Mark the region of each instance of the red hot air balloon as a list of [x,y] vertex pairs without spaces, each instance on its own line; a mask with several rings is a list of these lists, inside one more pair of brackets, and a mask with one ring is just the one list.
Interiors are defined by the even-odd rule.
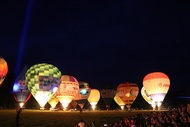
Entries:
[[8,72],[8,66],[6,61],[1,57],[0,58],[0,86],[1,86]]

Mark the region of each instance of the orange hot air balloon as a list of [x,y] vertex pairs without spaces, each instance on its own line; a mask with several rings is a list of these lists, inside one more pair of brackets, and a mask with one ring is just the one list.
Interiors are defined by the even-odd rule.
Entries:
[[143,85],[147,92],[153,100],[155,102],[156,102],[158,107],[160,107],[160,106],[164,99],[170,87],[170,81],[169,77],[165,74],[161,72],[152,72],[154,73],[150,73],[145,76],[143,80]]
[[8,66],[6,61],[1,57],[0,58],[0,86],[1,86],[8,72]]
[[58,99],[62,105],[64,109],[65,111],[66,109],[69,104],[74,98],[77,94],[79,90],[79,84],[76,78],[72,76],[67,75],[63,75],[61,78],[61,83],[56,93],[55,94]]
[[119,105],[122,110],[124,110],[125,103],[123,101],[118,95],[117,93],[114,98],[115,102]]
[[133,103],[138,95],[139,91],[139,89],[137,85],[138,84],[133,83],[125,82],[127,83],[122,83],[118,85],[117,89],[117,93],[120,98],[122,99],[125,104],[127,108],[130,108]]
[[97,104],[100,98],[100,94],[99,90],[95,89],[91,89],[90,96],[89,94],[88,101],[91,105],[93,110],[95,110]]

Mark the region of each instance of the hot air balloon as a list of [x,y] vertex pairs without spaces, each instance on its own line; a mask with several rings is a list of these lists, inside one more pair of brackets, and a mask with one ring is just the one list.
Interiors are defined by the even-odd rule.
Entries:
[[128,109],[130,109],[131,106],[135,100],[138,95],[139,91],[139,89],[137,85],[138,84],[133,83],[125,82],[127,83],[122,83],[118,85],[117,89],[117,93],[118,95],[123,101]]
[[87,101],[88,96],[89,97],[91,90],[91,88],[90,88],[88,83],[86,82],[79,82],[79,90],[74,99],[80,107],[82,110],[84,105]]
[[141,90],[141,94],[145,101],[149,103],[150,105],[152,102],[152,98],[149,96],[144,87],[142,87]]
[[25,66],[17,78],[13,86],[13,91],[14,99],[17,100],[15,101],[19,103],[20,107],[21,109],[25,103],[29,100],[31,96],[31,93],[28,89],[28,87],[25,80],[25,74],[27,70],[27,67]]
[[160,107],[169,89],[170,85],[170,81],[169,77],[165,74],[161,72],[152,72],[154,73],[150,73],[145,76],[143,80],[143,85],[147,92],[156,104],[159,108]]
[[95,110],[97,104],[100,98],[100,94],[99,90],[95,89],[91,89],[90,95],[89,96],[87,100],[88,100],[88,101],[91,105],[93,110]]
[[33,96],[40,105],[42,110],[43,109],[44,109],[45,104],[49,101],[52,96],[57,90],[61,81],[61,73],[58,68],[53,65],[45,63],[41,63],[43,64],[38,64],[34,65],[31,67],[29,69],[26,73],[26,81],[28,88],[32,94]]
[[1,57],[0,58],[0,86],[1,86],[8,72],[8,66],[6,61]]
[[147,92],[143,86],[141,89],[141,94],[145,101],[149,103],[153,108],[154,110],[156,106],[154,101],[152,99]]
[[116,90],[110,89],[103,89],[99,91],[101,92],[100,93],[103,100],[106,105],[107,110],[108,110],[110,106],[112,101],[113,101],[113,97],[114,98],[116,94]]
[[69,104],[74,98],[77,94],[79,90],[79,84],[76,78],[72,76],[67,75],[63,75],[61,78],[61,83],[56,93],[55,94],[58,99],[62,105],[64,109],[65,111],[66,109]]
[[50,110],[58,110],[56,109],[55,108],[59,101],[57,97],[55,95],[54,93],[48,102],[51,106]]
[[119,105],[122,110],[124,110],[125,103],[123,101],[118,95],[117,92],[114,98],[115,102]]

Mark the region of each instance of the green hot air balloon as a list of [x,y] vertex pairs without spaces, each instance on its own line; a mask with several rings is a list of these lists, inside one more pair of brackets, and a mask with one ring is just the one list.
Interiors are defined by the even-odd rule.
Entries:
[[62,75],[58,68],[50,64],[44,63],[40,64],[38,64],[34,65],[27,70],[26,75],[26,83],[29,89],[33,96],[42,108],[44,108],[45,104],[50,100],[53,95],[57,90],[61,81],[61,77]]

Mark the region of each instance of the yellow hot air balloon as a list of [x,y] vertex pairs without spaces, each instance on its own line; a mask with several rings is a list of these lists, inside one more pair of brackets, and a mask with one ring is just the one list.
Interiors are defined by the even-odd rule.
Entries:
[[123,101],[118,95],[117,93],[114,98],[115,102],[119,105],[122,110],[124,110],[125,103]]
[[90,96],[89,94],[88,101],[91,105],[93,110],[95,110],[97,104],[100,98],[100,94],[99,90],[95,89],[91,89]]
[[143,85],[147,92],[153,100],[156,104],[157,102],[157,106],[160,107],[170,87],[170,81],[169,77],[165,74],[161,72],[152,72],[154,73],[150,73],[145,76],[143,80]]
[[152,98],[151,98],[143,86],[141,89],[141,94],[145,101],[149,103],[153,108],[154,111],[155,109],[156,105]]
[[57,97],[56,97],[54,93],[53,95],[49,101],[48,102],[51,106],[50,110],[54,110],[59,101]]
[[150,105],[152,102],[152,98],[149,96],[144,87],[142,87],[141,90],[141,94],[145,101],[149,103]]
[[43,109],[44,109],[45,104],[49,101],[52,96],[57,90],[61,80],[61,73],[58,68],[50,64],[44,63],[40,64],[38,64],[34,65],[27,70],[26,75],[26,83],[29,89],[33,96],[39,104],[42,110]]
[[69,104],[74,98],[77,94],[79,90],[79,84],[76,78],[72,76],[67,75],[63,75],[61,78],[61,83],[56,93],[55,94],[58,99],[62,105],[64,109],[65,111],[66,109]]
[[135,100],[138,95],[139,91],[139,89],[137,85],[138,84],[133,83],[125,82],[127,83],[122,83],[118,85],[117,89],[117,93],[118,95],[122,100],[125,104],[128,109],[129,109]]
[[0,86],[1,86],[8,72],[8,66],[6,61],[1,57],[0,58]]

